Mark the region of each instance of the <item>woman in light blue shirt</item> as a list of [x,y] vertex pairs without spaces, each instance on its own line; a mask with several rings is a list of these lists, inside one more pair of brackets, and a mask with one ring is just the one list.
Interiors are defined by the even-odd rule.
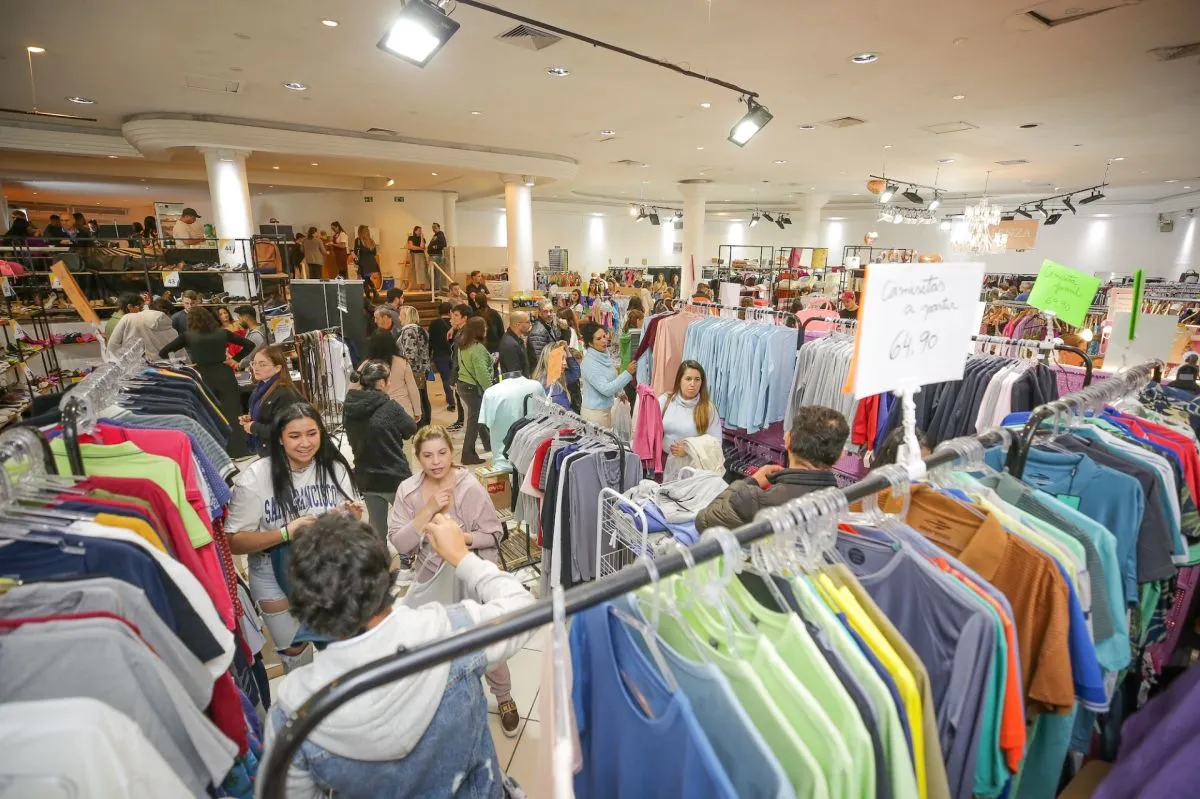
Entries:
[[582,416],[586,419],[607,428],[612,426],[612,409],[615,398],[622,393],[625,385],[630,382],[636,372],[636,361],[630,363],[625,370],[619,372],[609,352],[610,335],[606,328],[593,322],[586,322],[580,326],[580,333],[587,348],[582,362]]

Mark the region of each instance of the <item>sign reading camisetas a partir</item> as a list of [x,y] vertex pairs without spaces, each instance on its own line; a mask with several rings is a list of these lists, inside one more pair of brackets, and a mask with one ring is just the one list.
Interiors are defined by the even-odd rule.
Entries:
[[851,373],[855,398],[962,378],[967,354],[965,343],[976,330],[975,321],[984,272],[983,263],[930,263],[926,264],[869,264],[867,271]]

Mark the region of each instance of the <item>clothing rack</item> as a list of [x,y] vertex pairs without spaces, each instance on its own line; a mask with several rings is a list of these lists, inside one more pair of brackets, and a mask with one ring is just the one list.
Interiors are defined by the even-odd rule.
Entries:
[[1093,363],[1091,357],[1082,349],[1053,340],[1037,340],[1015,339],[997,336],[979,334],[970,336],[973,342],[1021,347],[1041,352],[1058,351],[1068,352],[1076,355],[1082,359],[1084,365],[1085,373],[1083,385],[1085,388],[1091,386],[1093,371]]
[[110,353],[110,360],[98,367],[65,396],[60,405],[63,441],[73,475],[85,475],[82,453],[79,442],[79,435],[93,432],[103,410],[115,404],[119,399],[123,385],[129,377],[144,368],[144,345],[140,337],[130,342],[126,347],[115,353]]
[[628,448],[614,432],[586,420],[572,411],[566,409],[546,397],[539,397],[533,394],[529,394],[524,397],[522,409],[524,416],[528,417],[530,413],[530,401],[537,403],[534,409],[534,415],[538,416],[553,415],[560,416],[566,421],[570,422],[570,426],[585,430],[590,433],[603,437],[611,438],[617,446],[622,455]]
[[1062,414],[1072,415],[1088,408],[1101,408],[1106,404],[1138,390],[1146,383],[1160,381],[1165,363],[1159,359],[1134,366],[1101,383],[1087,387],[1034,409],[1020,435],[1019,446],[1010,448],[1006,464],[1006,470],[1018,479],[1022,477],[1026,459],[1035,434],[1042,422]]
[[805,342],[805,332],[808,325],[815,322],[821,322],[840,329],[840,332],[854,332],[857,327],[857,319],[842,319],[838,317],[823,318],[819,317],[812,317],[803,320],[799,323],[798,330],[799,337],[798,346],[802,346]]
[[[747,316],[769,316],[783,318],[795,315],[790,312],[778,310],[767,307],[722,305],[717,303],[693,303],[689,299],[675,298],[663,301],[669,309],[681,311],[685,308],[698,311],[725,310],[740,312],[746,312]],[[752,318],[743,318],[743,321],[757,321]]]
[[336,400],[329,378],[331,365],[324,362],[324,352],[321,347],[322,338],[331,335],[344,339],[341,326],[333,326],[294,335],[294,339],[300,364],[300,371],[309,401],[318,411],[330,435],[336,436],[341,432],[343,416],[342,404]]
[[[551,623],[555,616],[554,601],[548,596],[529,607],[452,635],[355,668],[316,692],[285,722],[259,775],[265,799],[285,799],[285,772],[297,749],[314,728],[343,704],[371,690]],[[706,537],[685,553],[673,553],[654,558],[650,567],[641,562],[605,578],[570,588],[561,594],[565,614],[574,614],[651,584],[659,578],[675,574],[726,554],[721,540]],[[860,481],[843,489],[828,489],[791,502],[775,513],[775,522],[764,516],[733,530],[732,535],[741,547],[775,534],[779,517],[812,518],[819,513],[817,501],[837,494],[845,505],[905,484],[909,478],[902,465],[879,468]],[[923,458],[927,470],[956,462],[968,451],[997,444],[1019,446],[1007,430],[993,430],[974,436],[945,442],[937,451]]]

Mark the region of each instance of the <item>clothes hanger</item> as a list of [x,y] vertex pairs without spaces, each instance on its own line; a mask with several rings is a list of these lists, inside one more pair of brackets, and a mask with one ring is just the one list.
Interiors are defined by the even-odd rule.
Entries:
[[615,605],[610,605],[609,612],[641,635],[658,669],[672,694],[679,692],[679,686],[659,646],[657,630],[660,611],[662,603],[662,592],[657,569],[652,558],[642,555],[634,562],[643,564],[650,577],[653,591],[653,602],[651,608],[651,614],[648,621],[639,620]]

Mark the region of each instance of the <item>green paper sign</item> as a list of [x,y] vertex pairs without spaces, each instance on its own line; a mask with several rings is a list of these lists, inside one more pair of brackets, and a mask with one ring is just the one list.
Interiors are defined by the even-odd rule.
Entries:
[[1099,278],[1080,272],[1047,259],[1043,263],[1028,300],[1029,305],[1040,310],[1052,313],[1064,322],[1073,326],[1080,326],[1084,320],[1097,290],[1101,282]]
[[1144,271],[1140,269],[1135,271],[1134,278],[1133,293],[1129,327],[1129,340],[1132,341],[1136,340],[1136,331],[1141,314],[1143,288],[1144,282]]

